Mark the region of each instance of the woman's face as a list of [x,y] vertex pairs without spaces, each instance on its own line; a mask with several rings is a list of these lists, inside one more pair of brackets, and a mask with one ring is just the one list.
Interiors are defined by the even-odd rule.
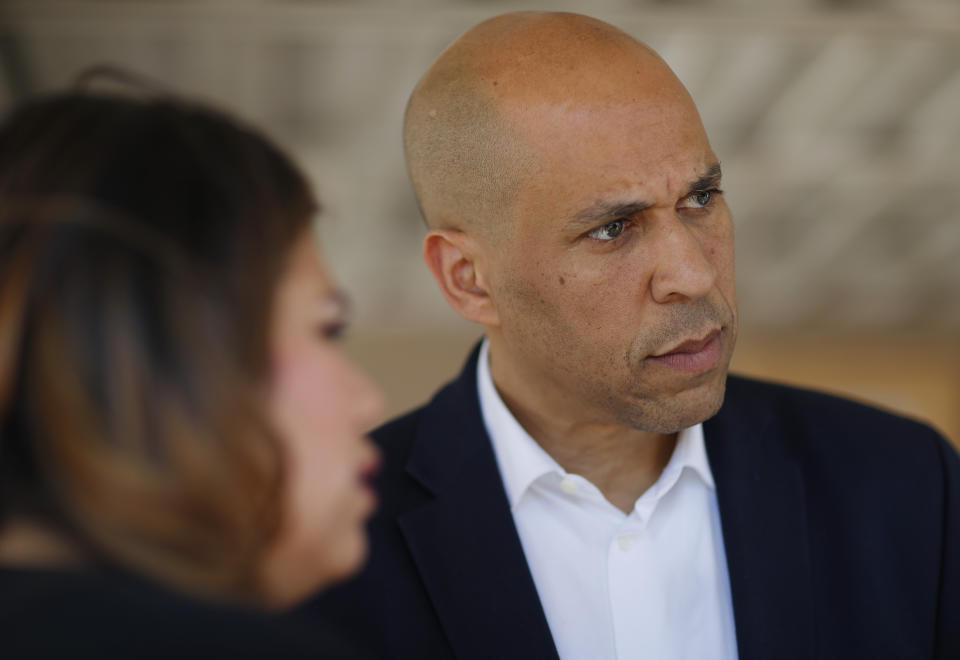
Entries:
[[383,405],[380,393],[345,356],[336,341],[345,321],[345,300],[329,279],[312,236],[304,236],[292,248],[288,268],[278,284],[272,321],[269,410],[285,451],[284,517],[275,543],[265,559],[264,575],[269,600],[276,605],[287,605],[315,591],[319,587],[357,570],[366,556],[367,543],[364,523],[375,507],[375,496],[369,481],[377,469],[378,453],[364,434],[378,421]]

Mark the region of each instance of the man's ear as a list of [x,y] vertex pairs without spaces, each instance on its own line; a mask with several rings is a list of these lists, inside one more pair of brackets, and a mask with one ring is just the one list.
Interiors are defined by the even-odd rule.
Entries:
[[489,292],[483,266],[481,247],[475,238],[461,231],[452,229],[433,229],[426,234],[422,247],[423,258],[438,284],[442,293],[452,308],[467,319],[488,326],[498,324],[499,318]]

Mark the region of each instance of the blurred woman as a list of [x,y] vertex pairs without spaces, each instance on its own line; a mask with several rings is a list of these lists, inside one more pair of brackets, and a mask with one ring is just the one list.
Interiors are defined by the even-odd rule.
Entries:
[[317,206],[302,173],[257,131],[208,108],[164,96],[145,99],[72,91],[36,100],[17,108],[0,127],[0,656],[6,657],[236,657],[293,657],[301,647],[313,658],[344,656],[331,639],[302,638],[255,612],[256,606],[284,607],[360,567],[366,551],[364,522],[375,506],[369,482],[379,460],[364,433],[380,415],[381,395],[344,357],[336,341],[345,323],[346,303],[324,268],[310,230]]

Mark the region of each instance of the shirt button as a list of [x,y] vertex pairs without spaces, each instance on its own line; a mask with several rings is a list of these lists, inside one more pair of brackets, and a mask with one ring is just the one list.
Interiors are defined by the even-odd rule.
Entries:
[[626,551],[630,550],[634,542],[634,538],[630,535],[622,535],[617,538],[617,542],[619,547],[622,551]]
[[572,479],[568,478],[564,478],[559,484],[561,489],[565,492],[572,495],[577,491],[578,487],[576,482]]

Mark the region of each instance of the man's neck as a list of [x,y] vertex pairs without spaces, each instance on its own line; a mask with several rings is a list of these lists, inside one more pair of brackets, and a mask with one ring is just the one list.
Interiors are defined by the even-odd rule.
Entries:
[[521,426],[565,471],[582,476],[596,486],[608,501],[625,513],[632,511],[637,499],[657,481],[676,447],[677,434],[659,434],[611,424],[581,423],[569,420],[558,414],[544,415],[531,406],[526,406],[501,388],[497,387],[502,400]]

